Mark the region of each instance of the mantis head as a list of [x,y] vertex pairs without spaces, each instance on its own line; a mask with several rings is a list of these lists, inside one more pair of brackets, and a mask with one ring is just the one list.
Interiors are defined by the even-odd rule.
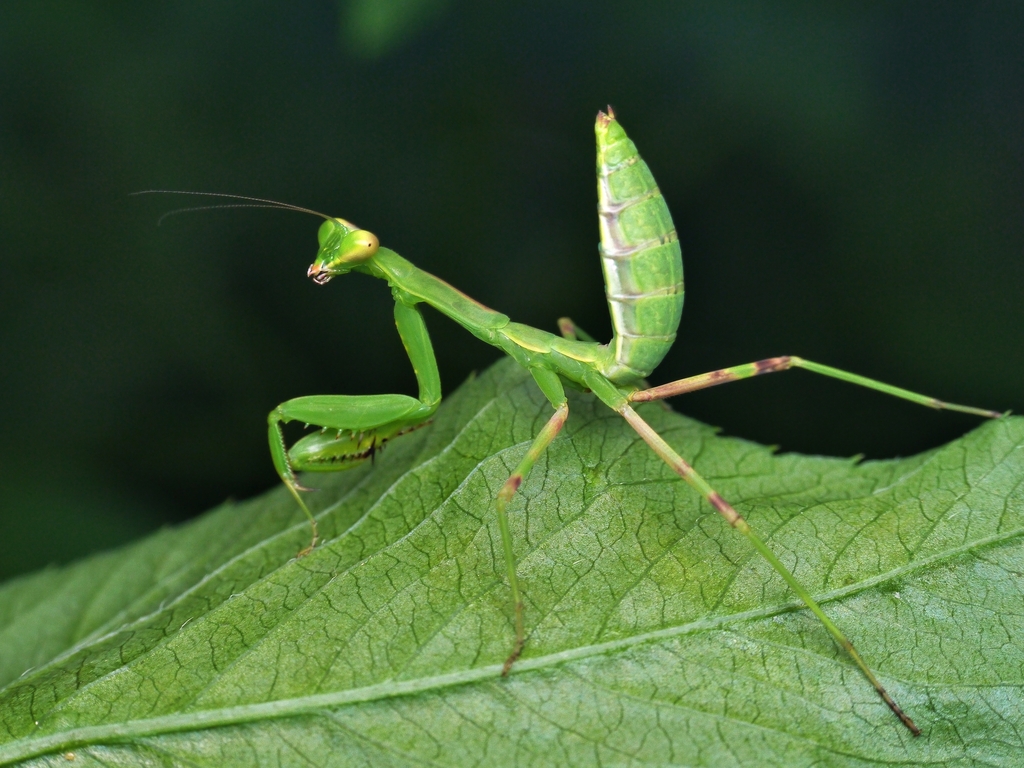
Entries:
[[373,233],[358,228],[346,220],[338,218],[329,218],[324,221],[318,232],[319,248],[316,258],[306,273],[318,284],[324,284],[337,275],[346,274],[358,265],[367,261],[376,253],[379,247],[379,240]]

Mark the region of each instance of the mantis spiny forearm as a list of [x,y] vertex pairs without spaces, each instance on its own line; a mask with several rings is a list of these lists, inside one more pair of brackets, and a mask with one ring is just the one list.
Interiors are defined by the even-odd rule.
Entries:
[[[596,343],[564,317],[559,321],[561,336],[510,321],[508,317],[482,305],[378,243],[377,237],[343,219],[326,217],[319,231],[320,249],[307,274],[320,285],[354,270],[386,281],[393,291],[396,324],[420,385],[417,398],[396,394],[361,396],[326,395],[295,398],[275,408],[268,417],[271,452],[277,472],[313,526],[312,542],[301,554],[309,553],[318,542],[317,521],[302,499],[295,472],[343,470],[373,456],[385,442],[428,421],[440,403],[441,387],[433,350],[418,305],[426,303],[516,360],[529,371],[555,411],[495,499],[508,581],[514,606],[515,640],[502,672],[506,675],[523,650],[526,639],[523,600],[516,573],[515,549],[507,518],[508,504],[540,456],[556,437],[570,415],[563,385],[590,391],[621,416],[674,472],[695,489],[780,575],[854,661],[895,714],[917,736],[921,731],[893,700],[848,640],[791,572],[753,531],[744,518],[640,417],[630,403],[655,400],[753,376],[799,367],[929,406],[995,418],[999,413],[945,402],[793,356],[781,357],[715,371],[653,388],[641,389],[642,381],[660,363],[674,340],[684,300],[681,252],[669,211],[647,166],[609,109],[597,117],[599,216],[602,260],[614,333],[609,344]],[[281,426],[293,420],[320,428],[287,448]]]

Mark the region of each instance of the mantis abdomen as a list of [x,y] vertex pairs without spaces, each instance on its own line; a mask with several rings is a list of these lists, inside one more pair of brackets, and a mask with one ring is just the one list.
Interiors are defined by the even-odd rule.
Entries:
[[666,355],[675,338],[682,311],[684,292],[681,250],[669,210],[648,167],[609,109],[608,115],[600,114],[596,123],[600,242],[600,250],[613,331],[606,358],[600,365],[605,376],[615,382],[624,383],[648,377]]

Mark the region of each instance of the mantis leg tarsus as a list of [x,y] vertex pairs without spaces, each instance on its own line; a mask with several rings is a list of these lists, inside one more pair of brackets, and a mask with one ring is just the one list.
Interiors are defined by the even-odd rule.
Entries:
[[787,355],[762,360],[747,364],[729,367],[682,379],[652,388],[637,390],[629,395],[630,402],[645,402],[658,400],[756,376],[799,368],[884,393],[939,410],[950,410],[990,418],[1000,418],[1005,414],[997,411],[950,403],[843,370],[794,356]]
[[622,404],[616,409],[651,448],[670,468],[692,487],[699,492],[732,527],[747,538],[754,548],[784,580],[790,588],[821,622],[840,647],[844,649],[875,689],[885,703],[915,736],[920,735],[920,730],[909,716],[899,707],[860,656],[851,642],[824,612],[817,602],[775,554],[754,532],[743,516],[737,511],[700,475],[668,445],[666,441],[627,404]]
[[309,545],[301,550],[296,554],[296,558],[299,559],[311,553],[319,542],[318,527],[315,518],[311,520],[312,533],[312,537]]
[[525,625],[523,619],[523,609],[522,600],[517,600],[515,606],[515,643],[512,647],[512,651],[502,666],[502,677],[508,677],[514,665],[522,652],[522,648],[526,643],[526,636]]

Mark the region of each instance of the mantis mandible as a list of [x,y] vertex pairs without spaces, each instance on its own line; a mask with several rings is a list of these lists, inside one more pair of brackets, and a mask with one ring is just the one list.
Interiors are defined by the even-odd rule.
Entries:
[[[320,285],[353,271],[387,281],[393,293],[395,322],[418,381],[419,395],[385,394],[365,396],[323,395],[294,398],[269,413],[269,443],[275,469],[312,526],[312,542],[300,555],[310,552],[318,542],[317,522],[302,497],[296,472],[341,470],[373,457],[384,443],[429,421],[441,402],[441,385],[433,348],[418,305],[429,304],[486,343],[497,347],[527,369],[555,411],[494,499],[514,614],[515,640],[501,673],[507,675],[526,643],[524,607],[506,508],[542,453],[558,435],[570,414],[564,387],[588,391],[621,416],[675,473],[705,499],[775,570],[851,658],[892,711],[916,737],[921,731],[887,692],[848,639],[769,547],[758,537],[744,518],[635,411],[632,404],[658,400],[753,376],[801,368],[931,407],[996,418],[999,412],[952,404],[795,356],[782,356],[713,371],[648,389],[644,382],[672,346],[680,319],[684,295],[681,250],[669,210],[649,170],[609,107],[596,121],[600,253],[614,334],[609,344],[598,344],[566,318],[559,319],[560,336],[511,321],[507,316],[486,307],[381,245],[375,235],[345,220],[326,216],[318,232],[319,252],[306,274]],[[293,420],[319,428],[288,447],[281,426]]]

